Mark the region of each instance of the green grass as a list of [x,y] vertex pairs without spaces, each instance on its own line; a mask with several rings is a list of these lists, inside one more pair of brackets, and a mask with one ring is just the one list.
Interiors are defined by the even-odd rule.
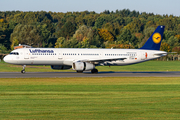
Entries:
[[[101,66],[95,67],[100,71],[180,71],[180,61],[147,61],[149,62],[145,62],[137,64],[124,66],[110,66],[112,67],[106,66]],[[26,68],[26,71],[29,72],[54,72],[61,71],[59,72],[66,71],[64,72],[71,71],[73,70],[52,70],[50,66],[32,66],[28,65]],[[18,72],[22,70],[22,66],[20,65],[13,65],[2,62],[0,62],[0,72]]]
[[[55,70],[51,69],[51,66],[46,66],[40,65],[36,66],[38,65],[34,66],[36,65],[27,65],[25,69],[26,69],[26,72],[52,72],[63,71],[67,71],[65,72],[69,71],[73,71],[71,70]],[[22,69],[23,68],[22,65],[14,65],[6,63],[2,61],[1,63],[0,61],[0,72],[20,72]]]
[[0,118],[3,119],[71,119],[130,119],[180,119],[180,78],[161,77],[157,77],[143,78],[144,77],[132,78],[116,77],[114,78],[47,78],[28,78],[16,79],[18,78],[10,79],[4,78],[0,79]]
[[130,65],[124,66],[100,66],[96,67],[99,69],[97,70],[104,71],[180,71],[180,61],[149,61],[145,62],[137,64]]

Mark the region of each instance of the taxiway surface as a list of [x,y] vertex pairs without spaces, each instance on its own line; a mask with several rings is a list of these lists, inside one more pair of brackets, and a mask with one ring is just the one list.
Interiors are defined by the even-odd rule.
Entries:
[[80,73],[72,72],[28,72],[24,74],[23,74],[19,72],[0,72],[0,78],[55,78],[72,77],[180,77],[180,71],[174,72],[119,72],[109,71],[107,72],[100,72],[97,74],[92,74],[89,72]]

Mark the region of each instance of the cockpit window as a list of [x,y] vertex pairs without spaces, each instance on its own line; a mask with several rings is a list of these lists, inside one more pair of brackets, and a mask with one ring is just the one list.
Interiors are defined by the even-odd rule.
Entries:
[[17,52],[11,52],[10,55],[19,55],[19,53]]

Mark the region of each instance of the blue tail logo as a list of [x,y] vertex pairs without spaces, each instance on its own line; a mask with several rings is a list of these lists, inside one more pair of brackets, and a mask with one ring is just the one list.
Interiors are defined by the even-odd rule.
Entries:
[[156,44],[160,43],[161,39],[161,35],[159,33],[155,33],[155,35],[154,33],[152,38],[155,44],[156,42]]
[[161,44],[162,38],[164,31],[165,26],[158,26],[154,32],[144,45],[142,48],[139,49],[155,50],[160,50],[160,46]]

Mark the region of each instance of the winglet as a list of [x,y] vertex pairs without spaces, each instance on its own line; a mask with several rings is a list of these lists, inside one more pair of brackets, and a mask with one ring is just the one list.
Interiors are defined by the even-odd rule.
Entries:
[[160,47],[163,36],[163,34],[165,26],[158,26],[154,32],[144,45],[144,46],[139,49],[157,50],[160,50]]

